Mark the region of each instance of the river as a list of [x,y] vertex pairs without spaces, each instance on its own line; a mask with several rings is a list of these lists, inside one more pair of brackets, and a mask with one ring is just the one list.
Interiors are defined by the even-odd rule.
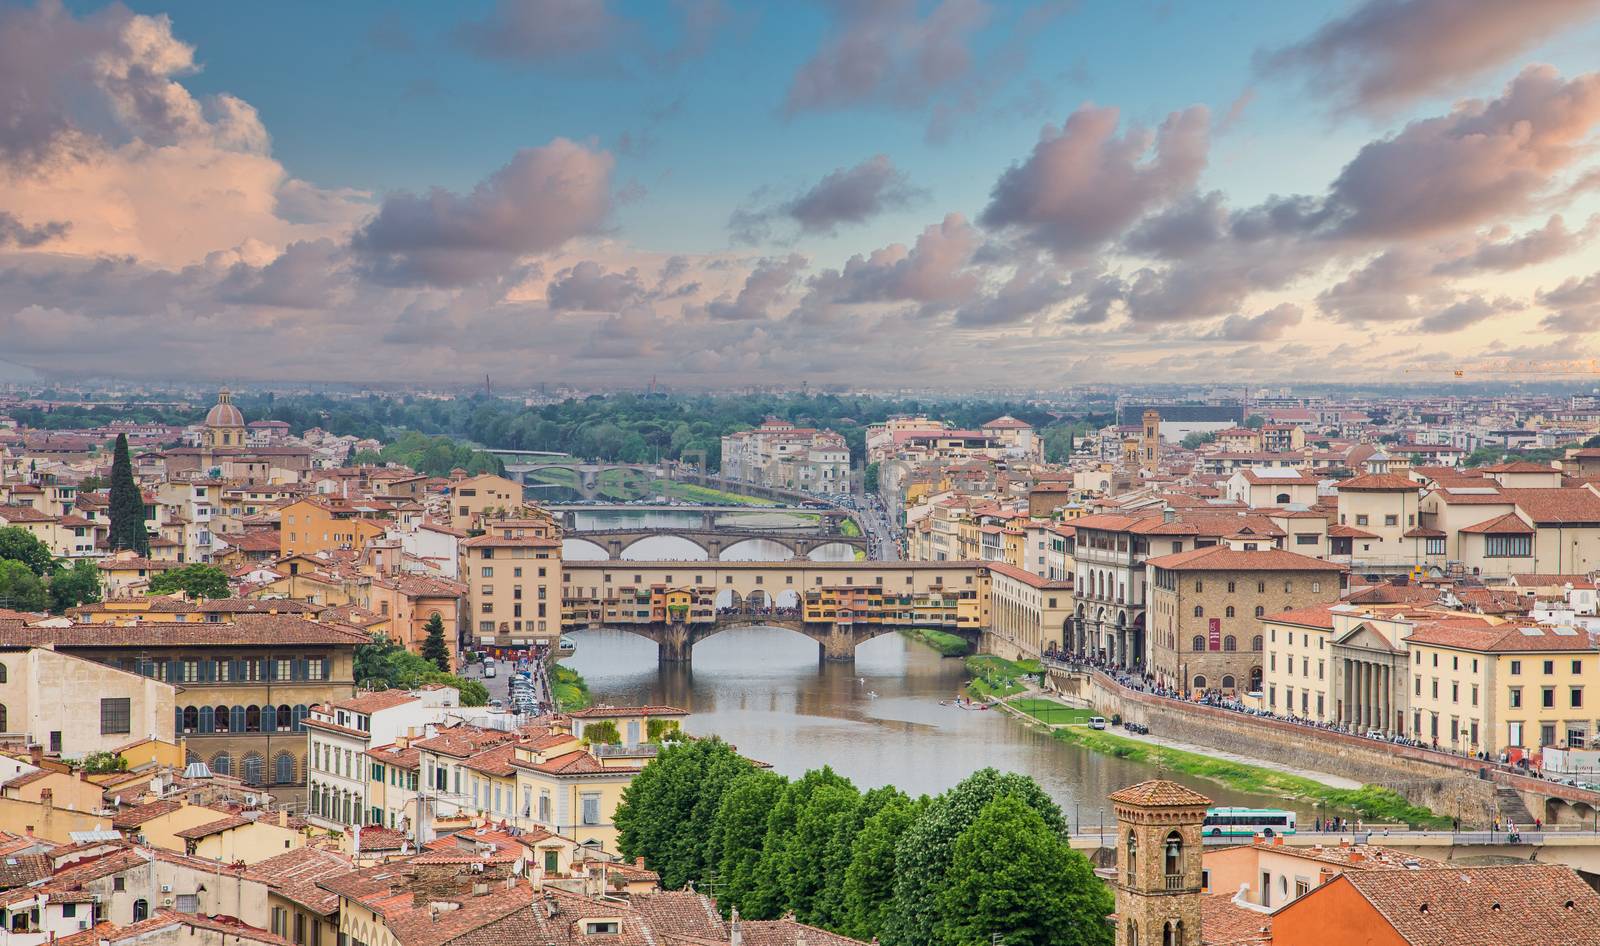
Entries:
[[[965,711],[937,702],[955,695],[965,679],[963,666],[895,633],[861,644],[854,664],[818,662],[818,645],[809,638],[777,628],[742,628],[722,632],[696,645],[692,666],[657,663],[655,643],[618,630],[576,631],[577,652],[565,662],[584,676],[596,701],[618,705],[664,703],[691,711],[685,729],[697,735],[718,735],[789,777],[828,764],[863,788],[892,784],[911,794],[943,792],[976,769],[988,766],[1033,775],[1081,827],[1094,830],[1100,817],[1111,817],[1105,798],[1110,792],[1157,775],[1154,767],[1097,754],[1043,735],[996,711]],[[1230,791],[1217,784],[1182,778],[1221,804],[1280,807],[1283,801]]]

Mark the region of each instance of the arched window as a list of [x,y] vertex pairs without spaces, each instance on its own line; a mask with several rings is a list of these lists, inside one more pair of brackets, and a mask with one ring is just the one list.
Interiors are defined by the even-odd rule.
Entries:
[[1184,946],[1184,937],[1183,924],[1181,920],[1168,920],[1164,926],[1163,939],[1163,946]]
[[215,731],[221,733],[225,733],[230,731],[230,719],[231,721],[230,709],[226,706],[218,706],[213,709],[213,714]]
[[1260,652],[1263,648],[1263,637],[1259,634],[1252,637],[1252,651]]
[[132,918],[135,923],[142,921],[148,918],[149,912],[149,905],[146,899],[141,898],[134,901],[133,906]]
[[1258,691],[1261,689],[1262,679],[1262,669],[1258,666],[1251,669],[1251,691]]
[[261,712],[261,708],[252,704],[244,709],[244,725],[243,730],[246,732],[260,732],[262,723]]
[[1191,650],[1197,652],[1203,651],[1205,648],[1205,640],[1203,636],[1199,635],[1195,635],[1192,639],[1191,644]]
[[233,706],[230,711],[231,717],[231,731],[238,733],[246,732],[247,707],[241,706]]
[[1282,505],[1287,504],[1291,502],[1290,494],[1286,493],[1278,493],[1275,498],[1275,503]]
[[303,722],[308,713],[308,707],[302,704],[294,706],[292,714],[293,731],[298,732],[305,732]]
[[1183,841],[1179,832],[1173,831],[1167,835],[1164,846],[1164,872],[1167,877],[1180,876],[1184,873],[1183,862]]
[[1236,639],[1234,635],[1228,635],[1223,638],[1223,651],[1232,652],[1237,650]]
[[210,763],[210,768],[214,774],[223,775],[231,775],[232,764],[230,755],[226,752],[218,752],[212,759]]
[[1130,831],[1127,838],[1126,849],[1126,873],[1127,881],[1132,885],[1137,869],[1137,859],[1138,849],[1137,838],[1134,832]]
[[1196,605],[1193,610],[1193,616],[1197,618],[1205,616],[1203,606]]
[[1234,606],[1226,606],[1225,613],[1225,617],[1231,618],[1235,616],[1235,610]]
[[211,733],[215,731],[215,716],[213,707],[209,706],[201,706],[198,710],[199,731],[202,733]]
[[1230,690],[1234,688],[1235,684],[1235,678],[1231,675],[1224,675],[1221,680],[1221,685],[1223,689]]
[[199,730],[199,715],[198,708],[193,706],[183,707],[182,714],[182,731],[186,733],[193,733]]
[[0,663],[0,683],[4,683],[7,682],[7,668],[4,663]]
[[1131,946],[1139,946],[1138,934],[1138,927],[1135,921],[1129,917],[1127,924],[1127,943]]
[[8,732],[8,713],[6,707],[2,704],[0,704],[0,732]]
[[293,725],[293,711],[291,706],[285,704],[277,707],[276,714],[276,727],[278,731],[289,731]]
[[1260,618],[1264,616],[1264,606],[1257,605],[1254,610],[1254,617]]
[[276,756],[274,779],[277,784],[290,784],[294,782],[295,768],[295,762],[293,756],[287,752],[281,752]]
[[253,752],[246,755],[243,759],[241,769],[241,778],[247,785],[263,785],[263,758],[258,754]]
[[1206,689],[1207,681],[1205,675],[1195,675],[1193,685],[1195,689],[1202,690]]

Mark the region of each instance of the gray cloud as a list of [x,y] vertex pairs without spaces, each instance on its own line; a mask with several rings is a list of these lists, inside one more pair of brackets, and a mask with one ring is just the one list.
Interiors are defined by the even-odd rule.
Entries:
[[637,269],[630,269],[625,272],[606,272],[602,264],[586,260],[559,272],[548,285],[547,292],[550,307],[555,310],[574,310],[604,312],[614,312],[645,297],[646,291],[639,279]]
[[1507,61],[1556,32],[1600,12],[1600,0],[1539,0],[1535,2],[1507,2],[1503,0],[1366,0],[1348,14],[1325,24],[1304,41],[1258,56],[1258,69],[1269,74],[1303,74],[1312,93],[1331,96],[1341,109],[1384,110],[1424,95],[1453,92],[1460,82]]
[[1417,329],[1425,333],[1446,333],[1459,331],[1503,312],[1517,308],[1516,304],[1507,299],[1488,300],[1476,294],[1458,301],[1425,317],[1418,322]]
[[1221,323],[1216,330],[1207,337],[1216,340],[1252,342],[1275,341],[1283,337],[1286,332],[1301,323],[1303,316],[1302,307],[1288,303],[1283,303],[1255,316],[1237,315],[1230,316]]
[[1462,275],[1480,272],[1505,272],[1544,262],[1565,255],[1591,239],[1600,221],[1600,217],[1593,218],[1582,231],[1574,232],[1567,229],[1561,215],[1553,215],[1542,228],[1530,231],[1518,237],[1483,244],[1464,256],[1445,262],[1436,267],[1436,272],[1445,275]]
[[1015,230],[1031,242],[1062,254],[1092,250],[1118,236],[1140,215],[1190,191],[1207,162],[1207,110],[1199,105],[1170,115],[1155,132],[1135,127],[1118,136],[1119,111],[1085,105],[1072,114],[1060,129],[1047,126],[1028,159],[1002,173],[979,220],[987,227]]
[[771,238],[773,220],[785,219],[797,225],[801,235],[832,234],[839,225],[862,223],[886,211],[905,208],[927,196],[926,191],[913,187],[905,173],[897,168],[886,154],[878,154],[851,167],[832,170],[818,182],[792,198],[773,205],[738,208],[730,215],[729,228],[734,241],[755,244]]
[[969,45],[974,34],[989,21],[992,10],[983,0],[939,0],[924,16],[917,0],[831,0],[833,25],[821,46],[794,74],[783,105],[787,114],[879,102],[896,107],[916,107],[925,104],[934,93],[968,76],[973,61]]
[[466,50],[481,58],[532,67],[562,66],[609,74],[627,74],[641,67],[666,68],[699,58],[708,51],[717,33],[732,18],[722,0],[675,0],[676,15],[671,26],[676,36],[658,36],[655,30],[637,18],[618,14],[608,0],[498,0],[484,17],[461,24],[454,37]]
[[1600,272],[1584,278],[1571,277],[1552,290],[1538,292],[1535,300],[1540,306],[1553,310],[1541,323],[1547,330],[1564,332],[1581,333],[1600,331]]
[[732,299],[724,297],[711,301],[702,311],[711,319],[722,321],[741,321],[766,319],[771,317],[774,306],[787,292],[807,263],[803,256],[792,254],[785,257],[762,259],[748,275],[740,292]]
[[370,273],[382,282],[401,284],[463,285],[503,273],[517,257],[555,249],[573,237],[596,232],[610,213],[612,156],[563,139],[557,139],[547,146],[520,150],[512,160],[464,195],[437,188],[425,195],[397,194],[385,199],[377,215],[353,237],[353,246],[366,262]]
[[10,245],[26,248],[35,247],[66,235],[70,229],[70,223],[59,221],[51,221],[30,226],[25,224],[14,215],[5,211],[0,211],[0,248]]

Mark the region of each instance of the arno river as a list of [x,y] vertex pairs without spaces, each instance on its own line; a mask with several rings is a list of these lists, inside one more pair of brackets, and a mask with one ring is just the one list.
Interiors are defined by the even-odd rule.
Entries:
[[[963,666],[895,633],[861,644],[854,664],[821,664],[814,640],[774,627],[724,631],[696,645],[692,666],[658,664],[654,643],[618,630],[582,631],[572,635],[578,651],[565,661],[584,676],[596,701],[614,704],[667,703],[692,712],[685,728],[696,734],[721,736],[749,757],[769,762],[782,774],[794,776],[826,764],[864,788],[891,783],[912,794],[940,792],[984,766],[1029,774],[1038,780],[1070,816],[1077,805],[1079,826],[1094,831],[1108,792],[1155,775],[1153,767],[1093,753],[1037,733],[996,711],[966,711],[938,703],[955,695],[965,678]],[[1276,806],[1283,802],[1229,791],[1214,783],[1185,779],[1221,804]]]

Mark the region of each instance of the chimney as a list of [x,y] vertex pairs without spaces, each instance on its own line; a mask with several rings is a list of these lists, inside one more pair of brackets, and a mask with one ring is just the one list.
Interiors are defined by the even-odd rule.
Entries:
[[280,809],[278,813],[278,826],[287,828],[288,826],[289,815],[287,809]]
[[1333,879],[1338,874],[1330,867],[1324,866],[1319,869],[1319,886],[1327,883]]
[[733,906],[730,915],[730,935],[729,942],[730,946],[742,946],[743,941],[743,937],[739,914],[737,906]]
[[31,763],[37,766],[41,764],[43,759],[43,750],[42,745],[34,744],[29,747],[29,755]]
[[1362,852],[1355,850],[1351,850],[1348,855],[1348,863],[1354,865],[1362,863],[1365,858]]
[[50,812],[53,808],[53,789],[46,788],[41,790],[40,795],[40,804],[45,812]]
[[635,865],[641,869],[645,867],[645,859],[642,855],[635,858]]

